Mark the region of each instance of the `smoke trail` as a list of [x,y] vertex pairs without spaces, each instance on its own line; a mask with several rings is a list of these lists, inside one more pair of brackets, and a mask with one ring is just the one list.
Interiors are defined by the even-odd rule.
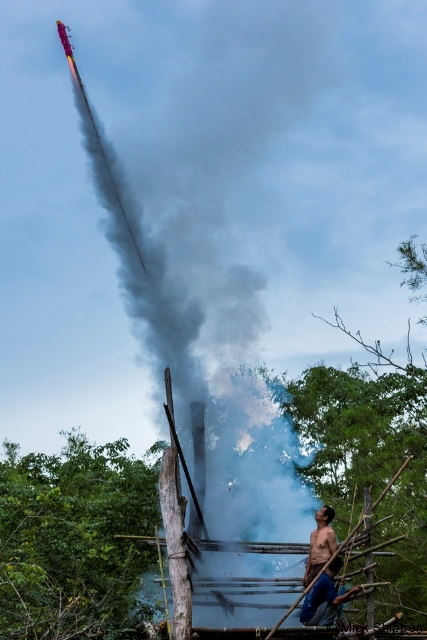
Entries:
[[[143,220],[142,212],[127,182],[125,174],[112,145],[106,137],[95,111],[91,107],[97,130],[95,130],[78,84],[73,82],[75,103],[80,115],[84,146],[88,154],[93,182],[100,203],[109,214],[104,223],[105,235],[116,250],[120,260],[118,274],[120,286],[125,293],[124,299],[127,314],[135,321],[145,320],[144,327],[135,323],[135,330],[144,341],[148,349],[154,356],[157,379],[161,381],[163,368],[169,363],[174,374],[174,384],[181,402],[188,403],[193,397],[204,398],[207,393],[204,374],[199,360],[192,352],[192,346],[197,339],[204,321],[204,313],[198,300],[191,296],[184,282],[173,275],[173,270],[168,268],[165,249],[159,239],[153,237]],[[144,257],[148,276],[143,272],[140,260],[118,201],[116,191],[117,190],[138,248]]]

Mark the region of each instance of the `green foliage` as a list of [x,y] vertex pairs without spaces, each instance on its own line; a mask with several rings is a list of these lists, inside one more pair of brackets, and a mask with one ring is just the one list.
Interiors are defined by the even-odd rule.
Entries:
[[[389,373],[372,379],[356,365],[345,371],[320,365],[307,369],[298,380],[287,381],[286,386],[291,395],[282,404],[284,412],[291,414],[304,451],[313,453],[312,464],[298,470],[304,481],[311,484],[323,503],[332,504],[337,512],[335,527],[342,540],[348,535],[354,490],[357,485],[353,524],[357,521],[363,509],[363,487],[371,487],[374,500],[381,492],[387,483],[409,455],[416,456],[405,473],[375,512],[375,520],[393,513],[394,517],[373,531],[374,544],[385,541],[406,532],[409,538],[390,549],[399,554],[392,558],[378,557],[377,581],[389,581],[392,586],[376,591],[377,617],[381,622],[400,610],[405,612],[405,623],[427,624],[427,608],[425,604],[427,592],[427,492],[426,488],[427,446],[426,412],[427,372],[419,371],[417,376]],[[361,565],[359,561],[351,563],[351,571]]]
[[[401,286],[406,285],[410,291],[415,292],[419,290],[427,284],[427,245],[423,243],[418,247],[414,242],[418,235],[413,235],[406,241],[402,241],[398,247],[397,252],[401,261],[390,266],[398,266],[402,272],[409,275],[402,280]],[[423,302],[427,302],[427,294],[412,297],[409,301],[418,303]],[[427,317],[423,317],[419,319],[419,323],[427,325]]]
[[31,454],[19,457],[19,446],[8,441],[4,443],[4,461],[0,463],[0,601],[8,606],[0,607],[0,638],[55,638],[65,640],[85,631],[85,638],[102,630],[105,638],[118,627],[129,624],[129,612],[135,609],[137,593],[141,586],[141,575],[156,559],[155,553],[148,548],[139,547],[129,540],[114,540],[114,534],[149,535],[160,521],[157,493],[158,470],[156,461],[152,464],[127,455],[128,443],[124,438],[102,446],[93,446],[79,430],[61,434],[66,438],[66,443],[59,455]]

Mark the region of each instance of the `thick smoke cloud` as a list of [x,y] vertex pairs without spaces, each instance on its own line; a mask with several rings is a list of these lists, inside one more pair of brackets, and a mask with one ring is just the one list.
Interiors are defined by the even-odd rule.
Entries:
[[[251,267],[250,250],[233,233],[233,221],[238,219],[241,226],[246,214],[244,192],[259,180],[267,155],[277,139],[284,136],[291,126],[306,116],[321,92],[336,80],[328,64],[328,48],[338,21],[338,4],[334,2],[318,3],[309,0],[297,3],[255,0],[213,1],[184,4],[199,36],[190,38],[184,62],[159,89],[157,98],[132,121],[130,135],[123,130],[122,146],[130,160],[132,175],[145,204],[147,214],[156,231],[164,236],[169,265],[177,278],[182,278],[201,304],[206,317],[198,343],[198,350],[211,370],[228,365],[232,369],[240,362],[256,361],[259,338],[269,326],[262,306],[262,292],[266,285],[264,278]],[[268,210],[260,213],[268,227]],[[162,9],[172,8],[167,1]]]

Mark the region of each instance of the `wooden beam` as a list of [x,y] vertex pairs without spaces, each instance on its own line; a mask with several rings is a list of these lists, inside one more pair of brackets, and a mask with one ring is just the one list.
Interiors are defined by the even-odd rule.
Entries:
[[376,562],[369,565],[361,568],[352,572],[346,574],[342,576],[336,576],[334,579],[335,581],[348,580],[352,577],[359,574],[366,572],[378,566],[378,562]]
[[[192,631],[201,634],[205,637],[209,637],[210,634],[215,635],[247,635],[252,638],[255,637],[257,632],[266,633],[272,629],[266,627],[246,628],[225,628],[197,627],[193,627]],[[331,633],[330,627],[324,626],[320,627],[308,626],[307,627],[299,626],[297,627],[285,627],[286,634],[292,634],[297,633],[298,636],[307,634],[313,631],[318,631],[328,635],[328,637]]]
[[188,573],[185,549],[182,537],[182,519],[181,506],[177,498],[176,476],[177,458],[177,450],[171,447],[164,449],[159,480],[160,505],[165,529],[168,554],[170,582],[172,586],[173,606],[173,619],[172,628],[174,640],[190,640],[191,635],[192,617],[191,585]]
[[[232,595],[268,595],[273,596],[292,593],[300,593],[302,589],[302,585],[300,588],[280,589],[275,589],[273,588],[261,590],[263,589],[235,590],[231,590],[222,588],[221,591],[222,594],[228,597]],[[198,596],[212,596],[212,589],[208,591],[201,591],[196,587],[193,586],[193,595],[194,593]]]
[[[232,577],[204,578],[199,578],[195,577],[192,584],[196,587],[201,585],[205,586],[232,585],[256,586],[261,584],[264,585],[275,585],[280,586],[284,585],[295,586],[302,584],[302,577],[276,578],[252,578],[240,577],[242,578]],[[153,579],[153,582],[157,584],[161,584],[161,579]],[[170,580],[166,579],[166,584],[170,584]]]
[[[228,541],[197,539],[192,541],[199,551],[250,553],[285,555],[308,555],[310,546],[306,544],[258,542]],[[150,536],[126,535],[116,534],[114,538],[124,538],[137,539],[144,543],[151,545],[155,545],[156,541],[154,537]],[[377,552],[373,551],[374,555],[378,555],[393,556],[394,552]],[[360,552],[351,550],[350,555],[360,557]],[[164,538],[160,538],[160,542],[161,546],[166,546],[166,542]],[[344,548],[340,553],[344,555],[346,551]],[[193,550],[191,543],[188,545],[190,550]],[[366,538],[364,538],[361,544],[365,542]],[[184,531],[184,537],[187,535]]]
[[[290,605],[283,604],[253,603],[249,601],[247,602],[232,602],[228,603],[230,608],[243,608],[266,609],[289,609]],[[208,607],[221,607],[228,606],[218,601],[195,601],[193,606]]]

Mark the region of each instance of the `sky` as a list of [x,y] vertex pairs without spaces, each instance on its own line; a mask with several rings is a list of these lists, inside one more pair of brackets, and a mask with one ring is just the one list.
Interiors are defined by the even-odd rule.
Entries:
[[162,240],[171,275],[169,286],[174,290],[174,274],[201,303],[206,318],[194,347],[208,370],[213,389],[219,394],[218,373],[261,364],[295,378],[316,362],[345,367],[366,359],[355,343],[311,314],[331,319],[336,305],[347,326],[372,342],[377,338],[403,362],[408,318],[412,318],[413,352],[418,358],[425,343],[425,330],[415,322],[425,311],[408,303],[408,292],[399,286],[401,274],[386,263],[396,260],[396,246],[414,233],[427,243],[427,120],[426,116],[427,6],[424,1],[377,0],[366,4],[342,0],[185,0],[121,0],[63,3],[53,0],[3,4],[0,31],[2,97],[0,105],[1,152],[0,293],[1,354],[0,363],[0,435],[20,443],[23,451],[56,452],[61,445],[60,431],[79,427],[98,444],[125,436],[138,456],[165,432],[158,413],[161,383],[143,328],[130,317],[117,271],[120,261],[105,236],[104,214],[93,188],[72,93],[68,67],[56,30],[57,18],[71,27],[77,64],[91,100],[119,156],[151,232]]

